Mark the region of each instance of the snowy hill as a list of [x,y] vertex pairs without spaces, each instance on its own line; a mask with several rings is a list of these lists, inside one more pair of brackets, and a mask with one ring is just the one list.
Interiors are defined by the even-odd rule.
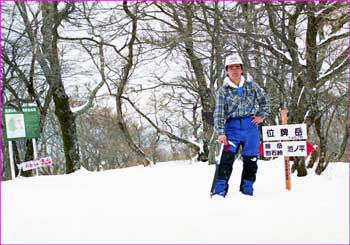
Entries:
[[285,190],[283,164],[281,158],[273,161],[260,161],[254,197],[245,196],[238,192],[241,170],[241,161],[236,161],[230,183],[230,189],[226,198],[218,197],[210,198],[209,194],[214,168],[203,163],[193,163],[182,161],[161,163],[151,167],[138,167],[100,172],[92,172],[82,169],[74,174],[59,176],[42,176],[3,182],[1,188],[1,243],[173,243],[329,243],[349,243],[349,165],[345,163],[332,163],[321,177],[310,172],[306,178],[299,178],[292,174],[292,191]]

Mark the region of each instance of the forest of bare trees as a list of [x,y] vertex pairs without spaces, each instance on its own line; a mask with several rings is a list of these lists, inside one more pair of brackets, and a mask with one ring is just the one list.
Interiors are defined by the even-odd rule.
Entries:
[[[272,114],[265,121],[265,125],[274,125],[280,122],[280,109],[289,109],[289,123],[306,123],[308,128],[308,139],[318,147],[308,162],[302,157],[294,158],[292,168],[300,176],[307,176],[307,168],[312,168],[320,175],[331,161],[347,161],[347,150],[349,130],[348,117],[349,43],[348,4],[340,2],[279,2],[273,3],[221,2],[65,2],[2,2],[2,36],[2,105],[14,107],[19,112],[25,103],[34,103],[39,108],[41,137],[37,140],[39,156],[52,156],[55,165],[40,169],[41,174],[56,174],[71,173],[82,167],[94,171],[125,167],[141,164],[145,166],[161,161],[184,159],[194,159],[213,164],[216,137],[211,120],[215,104],[216,91],[225,77],[223,61],[226,56],[238,51],[244,62],[244,76],[258,83],[271,97]],[[13,142],[15,163],[33,159],[33,148],[30,140]],[[11,179],[7,142],[2,139],[2,176],[4,180]],[[27,171],[21,174],[30,177],[35,172]]]

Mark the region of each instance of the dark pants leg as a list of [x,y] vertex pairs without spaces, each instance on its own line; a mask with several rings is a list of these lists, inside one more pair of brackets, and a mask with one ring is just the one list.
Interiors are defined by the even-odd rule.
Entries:
[[219,167],[218,179],[223,179],[228,181],[230,177],[232,172],[232,168],[234,160],[234,153],[231,151],[226,151],[228,152],[223,152],[222,158]]
[[256,179],[256,174],[258,169],[257,160],[259,141],[259,131],[258,126],[252,123],[250,118],[243,121],[246,128],[242,136],[243,144],[242,152],[243,168],[241,180],[240,190],[243,194],[248,195],[253,195],[253,185]]
[[215,181],[214,194],[217,194],[222,196],[226,196],[229,187],[228,182],[230,178],[232,172],[232,168],[234,160],[235,155],[234,152],[230,151],[224,151],[219,165],[218,168],[218,174]]
[[250,156],[244,155],[243,157],[242,155],[243,161],[243,169],[242,174],[240,187],[240,191],[244,194],[249,195],[253,195],[253,185],[256,179],[256,174],[258,169],[257,160],[257,156]]

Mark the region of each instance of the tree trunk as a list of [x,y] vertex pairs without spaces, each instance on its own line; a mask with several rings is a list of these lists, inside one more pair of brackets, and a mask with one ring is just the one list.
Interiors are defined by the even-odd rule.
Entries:
[[[75,118],[69,104],[69,98],[65,91],[63,84],[61,73],[61,68],[58,50],[58,36],[57,29],[62,19],[58,22],[57,18],[59,14],[57,7],[57,3],[42,3],[41,8],[42,8],[43,22],[42,30],[43,40],[43,53],[51,66],[42,66],[43,70],[47,71],[45,75],[53,92],[53,97],[55,105],[55,113],[59,122],[62,134],[63,146],[66,163],[66,173],[68,174],[80,169],[80,159]],[[40,62],[38,63],[43,64],[44,62]]]
[[316,162],[317,160],[318,162],[318,156],[319,154],[318,149],[315,149],[311,154],[310,160],[307,166],[307,168],[313,168],[313,167]]
[[[346,150],[347,144],[349,148],[350,146],[349,142],[348,144],[349,136],[349,130],[348,126],[350,126],[350,125],[346,125],[345,128],[345,132],[346,132],[344,136],[343,137],[342,142],[337,155],[336,158],[337,161],[341,161],[342,158],[345,152],[347,152],[349,155],[350,153],[349,149],[347,149]],[[350,158],[348,157],[347,159],[349,160]]]
[[132,22],[132,29],[131,36],[130,40],[128,44],[128,51],[127,62],[124,67],[124,71],[123,76],[118,87],[116,98],[117,122],[118,126],[122,133],[124,138],[130,147],[142,160],[143,165],[146,166],[150,165],[150,160],[146,156],[142,149],[134,143],[123,117],[122,106],[122,98],[126,85],[128,81],[131,69],[132,69],[134,56],[133,49],[134,44],[136,39],[137,25],[137,16],[130,12],[127,6],[127,2],[125,0],[123,3],[123,8],[126,14],[131,18]]
[[294,161],[292,168],[292,172],[297,171],[297,175],[298,177],[302,177],[307,175],[307,170],[305,165],[305,161],[304,157],[293,157],[293,161]]
[[[17,176],[19,172],[19,170],[17,166],[21,161],[20,156],[17,145],[16,141],[13,141],[12,145],[13,149],[13,156],[14,164],[15,176]],[[11,165],[10,161],[9,162]],[[9,150],[10,152],[10,149]]]
[[[310,91],[316,88],[318,72],[317,67],[317,35],[318,23],[316,19],[315,12],[316,11],[315,4],[310,2],[307,5],[308,14],[307,12],[307,22],[306,45],[306,60],[307,70],[308,90]],[[327,148],[327,144],[322,127],[322,115],[319,113],[318,100],[311,96],[311,107],[313,111],[314,120],[315,128],[317,135],[319,139],[319,160],[318,164],[316,168],[316,174],[320,175],[323,172]]]
[[321,119],[320,117],[315,120],[315,127],[317,135],[319,139],[319,161],[315,171],[316,173],[316,174],[320,175],[325,169],[326,151],[327,140],[325,139],[321,126]]
[[59,82],[59,88],[55,92],[53,97],[55,105],[55,114],[57,117],[59,122],[62,135],[63,145],[66,163],[66,173],[68,174],[80,169],[80,161],[78,140],[77,133],[75,118],[72,111],[71,111],[69,103],[69,99],[67,95],[64,90],[62,82]]
[[[24,161],[30,161],[34,159],[34,151],[33,147],[32,140],[26,140],[25,154]],[[23,176],[30,177],[30,176],[34,176],[34,171],[36,170],[29,170],[21,173],[23,173]]]
[[184,42],[185,46],[186,53],[189,59],[194,72],[195,76],[198,86],[198,91],[201,101],[202,109],[201,114],[203,126],[203,149],[204,153],[201,157],[203,162],[208,160],[209,153],[210,139],[212,135],[213,128],[205,119],[206,113],[212,111],[211,105],[211,101],[212,96],[210,88],[208,88],[205,78],[203,65],[201,64],[200,60],[196,55],[194,51],[193,34],[192,10],[190,5],[185,7],[185,12],[187,21],[187,25],[185,30],[183,30],[186,37]]

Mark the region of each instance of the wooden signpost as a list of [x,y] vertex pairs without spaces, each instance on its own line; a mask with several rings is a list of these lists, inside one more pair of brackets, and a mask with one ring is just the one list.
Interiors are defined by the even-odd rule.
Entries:
[[281,110],[281,125],[269,126],[263,126],[262,129],[263,143],[259,147],[259,151],[260,155],[267,157],[275,157],[282,156],[284,157],[285,177],[285,184],[287,190],[291,190],[291,171],[289,157],[292,156],[306,156],[310,154],[315,148],[307,141],[307,129],[306,124],[288,124],[288,110],[284,109],[285,110]]
[[[285,174],[285,180],[286,188],[287,190],[291,190],[291,174],[290,167],[289,156],[284,156]],[[288,118],[287,113],[288,115],[288,110],[286,109],[282,110],[281,111],[281,124],[284,125],[288,124]]]

